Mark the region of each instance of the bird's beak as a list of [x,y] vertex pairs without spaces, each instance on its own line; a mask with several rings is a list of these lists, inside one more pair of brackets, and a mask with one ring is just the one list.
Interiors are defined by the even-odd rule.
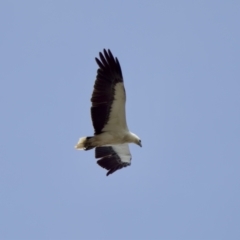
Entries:
[[141,145],[140,141],[138,145],[141,147],[142,147],[142,143]]

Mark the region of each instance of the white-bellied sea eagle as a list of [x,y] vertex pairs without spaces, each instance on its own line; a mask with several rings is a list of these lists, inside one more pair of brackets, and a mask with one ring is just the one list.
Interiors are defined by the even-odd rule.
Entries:
[[130,132],[127,126],[125,112],[125,107],[126,97],[121,68],[118,59],[114,58],[110,50],[106,51],[104,48],[103,53],[99,52],[99,59],[95,58],[96,61],[99,67],[97,71],[97,75],[91,100],[92,104],[91,109],[91,114],[93,126],[95,131],[94,136],[80,138],[75,148],[81,150],[89,150],[95,148],[95,158],[99,159],[97,162],[100,166],[108,170],[107,176],[118,170],[131,164],[131,156],[128,144],[132,142],[142,147],[140,138],[135,134]]

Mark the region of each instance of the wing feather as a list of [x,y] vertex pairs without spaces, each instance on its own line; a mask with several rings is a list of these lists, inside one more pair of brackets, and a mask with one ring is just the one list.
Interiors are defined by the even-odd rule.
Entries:
[[106,173],[107,176],[118,170],[131,165],[131,156],[128,144],[119,144],[117,145],[101,147],[97,147],[95,150],[95,158],[102,158],[97,161],[97,162],[100,166],[108,170],[107,175]]
[[91,100],[92,104],[91,111],[92,120],[95,131],[95,135],[107,131],[114,129],[127,129],[126,119],[125,114],[125,106],[126,98],[125,91],[123,83],[123,78],[121,68],[118,59],[114,58],[110,50],[106,51],[104,48],[103,53],[99,53],[100,60],[96,57],[96,61],[99,67],[98,71]]

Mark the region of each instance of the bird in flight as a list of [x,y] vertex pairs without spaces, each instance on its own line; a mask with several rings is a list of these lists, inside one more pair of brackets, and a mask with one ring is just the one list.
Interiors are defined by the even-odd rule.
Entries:
[[104,48],[103,53],[99,52],[99,59],[95,58],[99,68],[98,67],[94,88],[91,99],[92,104],[91,109],[91,113],[92,123],[95,131],[94,136],[83,137],[79,139],[78,143],[76,144],[75,148],[79,150],[89,150],[95,148],[95,158],[99,159],[97,162],[100,166],[108,170],[107,176],[124,167],[130,166],[131,162],[131,154],[129,148],[129,143],[134,143],[142,147],[140,138],[135,134],[129,131],[126,120],[125,108],[126,96],[121,68],[118,59],[114,58],[110,50],[105,50]]

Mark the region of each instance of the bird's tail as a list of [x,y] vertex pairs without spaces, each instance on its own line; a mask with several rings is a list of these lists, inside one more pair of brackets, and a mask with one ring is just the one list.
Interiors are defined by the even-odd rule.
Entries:
[[80,138],[76,146],[74,147],[78,150],[89,150],[95,147],[93,144],[93,141],[92,141],[94,137],[83,137],[81,138]]

